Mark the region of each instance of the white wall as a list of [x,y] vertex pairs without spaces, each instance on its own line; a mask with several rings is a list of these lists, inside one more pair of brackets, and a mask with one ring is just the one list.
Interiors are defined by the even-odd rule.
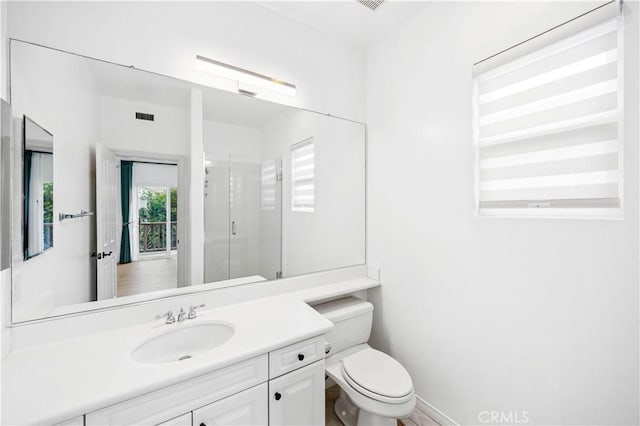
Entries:
[[7,8],[8,2],[2,1],[0,4],[0,96],[8,101],[8,81],[7,77],[8,71],[8,24],[8,18],[7,20],[8,13]]
[[259,129],[208,120],[204,120],[204,147],[205,153],[216,155],[217,154],[229,155],[246,159],[259,159],[261,150],[261,141]]
[[[365,127],[360,124],[299,110],[287,110],[262,128],[263,145],[262,154],[264,159],[282,159],[283,171],[282,198],[282,213],[283,275],[288,276],[365,263],[364,195],[365,181]],[[291,211],[290,146],[311,137],[314,138],[315,172],[315,212]]]
[[[20,43],[12,49],[13,82],[12,91],[12,102],[14,121],[14,146],[21,147],[22,114],[26,114],[54,135],[54,217],[58,212],[75,213],[84,210],[95,211],[94,170],[95,144],[98,140],[98,122],[99,100],[92,74],[83,62],[70,56]],[[23,309],[26,316],[45,312],[53,306],[87,302],[94,297],[95,270],[89,254],[95,250],[95,243],[90,236],[94,234],[95,225],[93,217],[61,222],[54,221],[54,239],[53,248],[25,262],[22,261],[22,243],[20,238],[13,238],[13,261],[14,311],[18,316]],[[20,229],[21,216],[19,207],[14,210],[14,229]],[[21,185],[17,185],[14,200],[20,200]],[[14,161],[20,163],[20,148],[14,152]],[[20,176],[14,176],[15,182],[20,183]]]
[[135,162],[133,165],[133,186],[152,186],[177,187],[178,183],[178,173],[177,166],[171,165]]
[[199,54],[250,69],[294,83],[298,86],[297,97],[270,96],[274,100],[360,120],[364,117],[364,52],[346,47],[324,34],[249,2],[159,2],[151,4],[146,2],[10,2],[8,9],[9,17],[9,35],[13,37],[149,70],[205,84],[212,83],[226,87],[235,91],[237,87],[229,81],[213,80],[208,73],[195,70],[195,56]]
[[474,217],[471,115],[472,63],[593,7],[595,3],[523,2],[435,2],[389,38],[368,51],[366,97],[369,144],[369,263],[381,266],[383,286],[374,299],[376,308],[372,344],[388,351],[406,366],[414,381],[417,395],[461,424],[479,424],[479,411],[497,410],[505,413],[527,411],[531,424],[638,424],[638,279],[638,18],[638,3],[626,2],[626,72],[625,220],[514,219]]
[[186,285],[196,285],[204,283],[204,190],[203,186],[204,178],[204,148],[203,101],[202,89],[193,87],[190,92],[189,159],[188,186],[189,190],[189,208],[186,225],[187,225],[188,245],[180,245],[187,248],[188,269]]
[[[125,150],[131,152],[149,152],[155,154],[175,154],[181,156],[188,155],[189,122],[188,105],[180,108],[147,103],[106,96],[100,96],[100,129],[101,143],[115,150]],[[134,118],[136,112],[150,113],[155,115],[154,121],[145,121]]]
[[[0,312],[1,330],[0,350],[3,359],[8,352],[10,346],[9,331],[5,328],[10,322],[10,273],[4,271],[0,271],[0,300]],[[0,2],[0,97],[7,100],[7,68],[8,64],[7,55],[8,51],[7,46],[7,2]],[[0,235],[0,238],[8,238],[8,236]]]

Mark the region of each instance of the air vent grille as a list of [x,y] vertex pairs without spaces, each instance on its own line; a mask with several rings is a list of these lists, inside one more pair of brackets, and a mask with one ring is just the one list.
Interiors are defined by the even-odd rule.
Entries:
[[373,11],[374,11],[385,1],[383,0],[357,0],[359,3]]
[[154,121],[154,114],[136,112],[136,119],[150,121]]

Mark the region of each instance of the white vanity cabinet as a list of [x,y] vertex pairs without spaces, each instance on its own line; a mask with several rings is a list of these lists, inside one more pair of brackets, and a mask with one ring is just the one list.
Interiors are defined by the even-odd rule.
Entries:
[[324,336],[318,336],[227,367],[150,392],[87,414],[85,418],[85,426],[128,425],[197,426],[272,425],[324,425]]

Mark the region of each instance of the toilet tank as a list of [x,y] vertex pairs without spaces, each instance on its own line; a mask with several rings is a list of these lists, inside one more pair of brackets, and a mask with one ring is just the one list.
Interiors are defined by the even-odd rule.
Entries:
[[331,349],[327,356],[333,355],[346,349],[368,341],[371,333],[373,312],[373,305],[366,301],[353,297],[343,298],[313,306],[314,309],[323,315],[335,325],[334,329],[325,334],[325,339],[329,344]]

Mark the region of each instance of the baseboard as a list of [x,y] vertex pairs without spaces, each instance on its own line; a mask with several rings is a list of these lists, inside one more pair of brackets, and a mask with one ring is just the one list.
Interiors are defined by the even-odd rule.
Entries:
[[420,397],[416,396],[416,406],[413,412],[409,418],[411,422],[419,426],[423,426],[442,425],[442,426],[449,425],[459,426],[460,425],[448,416]]

